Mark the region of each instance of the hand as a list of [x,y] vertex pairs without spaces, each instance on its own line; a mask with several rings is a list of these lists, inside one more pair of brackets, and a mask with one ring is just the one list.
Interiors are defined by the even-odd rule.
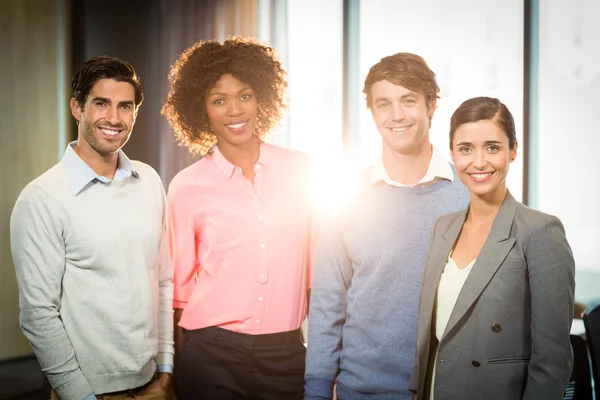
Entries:
[[172,375],[169,373],[157,373],[157,379],[148,387],[150,388],[154,386],[160,388],[162,391],[167,392],[171,384]]
[[171,374],[167,373],[158,373],[156,379],[145,389],[143,393],[139,396],[140,400],[161,400],[168,399],[172,398],[171,383]]

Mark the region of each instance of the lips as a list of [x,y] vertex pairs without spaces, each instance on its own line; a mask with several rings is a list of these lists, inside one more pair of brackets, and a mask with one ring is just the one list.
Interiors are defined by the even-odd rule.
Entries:
[[98,129],[108,136],[115,136],[121,131],[118,129],[102,127]]
[[387,127],[392,131],[397,133],[401,133],[413,126],[412,124],[410,125],[401,126],[397,126]]
[[246,131],[246,127],[248,126],[248,120],[244,120],[242,121],[235,121],[229,124],[225,124],[225,125],[228,129],[234,133],[238,134],[243,133]]
[[476,183],[481,183],[486,181],[492,176],[494,172],[487,172],[483,173],[469,173],[469,175],[473,181],[478,182]]

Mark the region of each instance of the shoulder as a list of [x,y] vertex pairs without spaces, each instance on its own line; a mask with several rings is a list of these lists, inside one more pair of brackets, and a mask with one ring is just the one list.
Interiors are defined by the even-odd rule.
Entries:
[[177,195],[182,191],[192,187],[202,185],[203,182],[207,182],[207,180],[213,172],[210,164],[212,163],[209,155],[208,155],[188,166],[177,173],[172,179],[168,186],[167,197],[172,198]]
[[55,197],[63,193],[68,194],[69,189],[67,179],[60,162],[30,182],[24,187],[19,196],[17,202],[27,200]]
[[531,208],[519,202],[517,205],[514,222],[519,231],[527,231],[530,235],[543,233],[550,227],[555,226],[564,231],[563,225],[559,218],[553,215],[537,210]]
[[444,230],[448,227],[452,225],[457,219],[462,218],[464,219],[466,214],[466,209],[461,210],[446,214],[439,217],[435,225],[437,230]]
[[134,169],[142,178],[146,179],[150,179],[154,181],[162,181],[159,175],[155,169],[149,165],[140,161],[135,160],[131,160],[132,166],[133,164]]
[[61,207],[62,200],[72,196],[68,184],[66,177],[59,163],[26,185],[20,193],[14,205],[11,216],[11,222],[14,223],[14,221],[31,214],[56,216]]
[[268,153],[270,158],[272,158],[275,162],[284,164],[289,165],[297,165],[304,166],[308,165],[310,161],[309,156],[305,153],[301,151],[287,148],[280,147],[269,143],[263,143],[262,146]]

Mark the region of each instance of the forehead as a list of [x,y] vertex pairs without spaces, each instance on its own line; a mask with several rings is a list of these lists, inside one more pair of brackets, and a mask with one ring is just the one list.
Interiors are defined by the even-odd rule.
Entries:
[[113,79],[99,79],[92,87],[88,95],[88,99],[92,99],[98,97],[107,98],[117,102],[128,101],[135,102],[135,89],[129,82],[119,82]]
[[371,96],[375,101],[378,98],[389,98],[404,97],[409,95],[413,95],[416,97],[424,97],[419,93],[411,90],[403,86],[392,83],[386,80],[382,80],[373,84],[370,90]]
[[481,120],[479,121],[466,123],[458,127],[455,133],[454,140],[455,143],[462,142],[469,142],[474,144],[487,142],[488,141],[503,141],[508,142],[508,138],[501,128],[492,120]]
[[243,81],[242,81],[230,74],[224,74],[215,84],[213,88],[208,93],[211,94],[216,92],[223,93],[236,93],[241,90],[248,88],[251,88],[250,85]]

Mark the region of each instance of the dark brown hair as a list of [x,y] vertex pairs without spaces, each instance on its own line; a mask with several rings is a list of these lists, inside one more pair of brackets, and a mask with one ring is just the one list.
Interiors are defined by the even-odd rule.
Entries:
[[103,55],[91,58],[82,64],[72,79],[72,96],[79,104],[82,109],[83,109],[89,93],[94,85],[101,79],[112,79],[118,82],[128,82],[133,86],[135,93],[135,104],[136,108],[142,104],[144,96],[143,95],[140,80],[131,64],[115,57]]
[[454,136],[457,129],[463,124],[485,120],[493,121],[505,134],[509,140],[509,149],[514,149],[516,141],[516,132],[514,120],[512,115],[506,106],[498,98],[482,97],[475,97],[465,101],[456,109],[451,118],[449,138],[450,142],[450,149],[452,149]]
[[171,125],[179,142],[188,148],[192,154],[207,154],[217,140],[208,117],[205,102],[209,92],[223,75],[229,74],[251,86],[256,95],[258,106],[258,114],[254,133],[261,138],[265,138],[282,118],[285,107],[286,74],[272,48],[261,44],[253,39],[236,37],[232,37],[222,43],[212,40],[199,42],[185,51],[172,67],[169,77],[171,85],[167,100],[162,109],[162,113]]

